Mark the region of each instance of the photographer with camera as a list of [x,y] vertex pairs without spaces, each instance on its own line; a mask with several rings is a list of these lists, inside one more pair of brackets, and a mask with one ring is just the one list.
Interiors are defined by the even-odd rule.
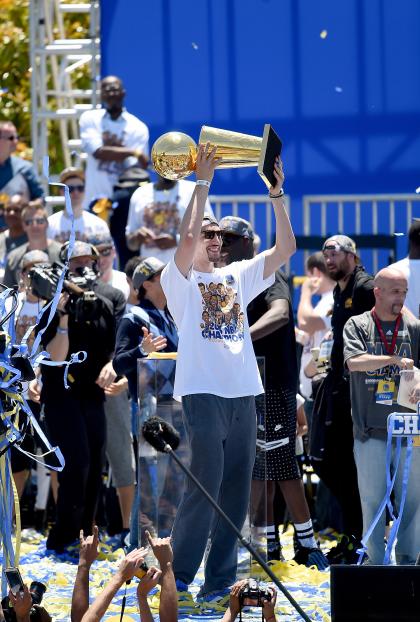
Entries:
[[[104,390],[114,382],[116,375],[111,362],[115,344],[116,321],[122,312],[125,302],[122,293],[98,280],[96,267],[98,252],[94,247],[84,242],[76,241],[69,262],[69,271],[63,292],[60,297],[55,316],[42,336],[42,343],[53,361],[65,361],[73,353],[86,351],[86,360],[78,364],[70,365],[68,377],[69,390],[64,387],[63,367],[42,365],[42,377],[43,383],[41,397],[48,429],[52,442],[60,447],[66,462],[65,469],[58,475],[59,483],[56,523],[51,530],[47,542],[47,548],[60,552],[76,539],[81,529],[87,534],[91,534],[100,490],[104,456],[106,429],[104,410]],[[38,285],[38,293],[44,290],[43,296],[48,299],[54,291],[54,271],[38,269],[32,276],[32,283]],[[68,242],[62,247],[61,258],[64,262]]]
[[0,621],[11,622],[51,622],[52,618],[41,604],[44,593],[46,589],[45,585],[34,580],[29,587],[25,584],[15,595],[14,590],[9,590],[9,594],[2,600],[0,610]]
[[269,588],[261,587],[258,581],[251,579],[247,579],[238,581],[233,585],[230,592],[229,604],[221,622],[233,622],[240,613],[240,620],[243,606],[262,607],[262,619],[268,622],[276,622],[275,608],[277,595],[277,591],[273,588]]

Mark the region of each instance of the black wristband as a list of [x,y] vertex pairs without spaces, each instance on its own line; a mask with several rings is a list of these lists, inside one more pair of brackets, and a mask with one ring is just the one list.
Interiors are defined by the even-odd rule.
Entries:
[[60,310],[61,309],[57,309],[57,312],[60,318],[61,317],[68,316],[68,312]]
[[280,191],[278,194],[274,195],[269,192],[269,197],[272,198],[278,198],[282,197],[285,193],[282,187]]

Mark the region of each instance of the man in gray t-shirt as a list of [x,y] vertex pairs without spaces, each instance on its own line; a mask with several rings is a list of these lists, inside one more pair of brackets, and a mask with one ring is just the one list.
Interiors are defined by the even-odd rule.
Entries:
[[[344,327],[344,361],[351,373],[351,402],[354,431],[354,450],[363,515],[363,530],[366,534],[386,492],[386,459],[387,417],[391,412],[408,410],[396,404],[401,369],[409,369],[419,365],[420,322],[403,309],[407,288],[407,280],[401,272],[391,268],[385,268],[376,275],[374,284],[375,306],[371,311],[350,318]],[[404,511],[399,531],[396,553],[398,563],[414,563],[420,548],[420,449],[414,449],[411,466],[411,472]],[[370,561],[375,564],[383,564],[385,516],[385,511],[369,539],[367,546]],[[400,503],[406,446],[402,450],[394,489],[396,506]]]

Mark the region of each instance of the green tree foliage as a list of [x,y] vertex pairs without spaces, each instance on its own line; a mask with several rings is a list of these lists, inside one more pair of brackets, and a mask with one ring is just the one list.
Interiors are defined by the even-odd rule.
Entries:
[[[9,120],[14,123],[18,131],[20,138],[17,151],[21,157],[31,158],[31,97],[30,86],[31,76],[29,30],[29,0],[0,0],[0,120]],[[56,122],[50,122],[48,139],[51,170],[57,171],[61,170],[63,162],[61,141]],[[66,38],[88,38],[88,16],[70,13],[64,15]],[[84,65],[72,75],[72,79],[74,88],[89,88],[90,84],[88,70]],[[51,76],[45,88],[52,88]],[[49,104],[51,108],[55,108],[55,102],[50,99]],[[58,38],[60,33],[55,32],[54,36]]]

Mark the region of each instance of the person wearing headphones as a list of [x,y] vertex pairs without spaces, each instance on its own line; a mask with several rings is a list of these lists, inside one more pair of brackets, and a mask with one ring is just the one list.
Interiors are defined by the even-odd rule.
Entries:
[[[87,356],[83,362],[70,365],[68,369],[68,390],[64,383],[64,366],[41,365],[42,373],[41,401],[43,405],[48,432],[53,444],[59,446],[65,458],[65,467],[58,476],[59,484],[56,521],[49,534],[46,548],[61,552],[78,537],[81,528],[88,536],[92,531],[100,489],[106,437],[106,427],[104,409],[104,391],[117,380],[111,363],[115,345],[116,325],[124,311],[125,299],[121,292],[99,281],[97,263],[99,255],[95,246],[76,240],[71,253],[68,278],[70,282],[76,277],[84,290],[84,294],[69,293],[68,287],[61,293],[54,318],[42,335],[42,346],[50,355],[51,361],[59,362],[69,360],[72,354],[85,351]],[[69,243],[65,243],[60,252],[60,258],[63,264],[67,256]],[[44,326],[41,320],[39,331]]]

